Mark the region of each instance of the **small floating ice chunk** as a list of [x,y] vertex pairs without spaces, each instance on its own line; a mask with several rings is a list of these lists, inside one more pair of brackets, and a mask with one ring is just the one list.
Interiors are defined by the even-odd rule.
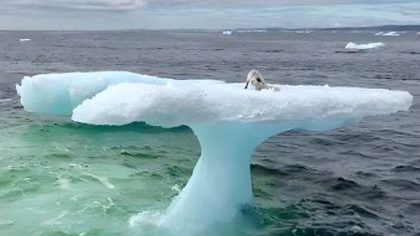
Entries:
[[386,33],[382,34],[382,36],[400,36],[400,34],[399,33],[395,31],[393,31]]
[[221,33],[224,35],[233,35],[233,32],[228,30],[226,30]]
[[299,30],[295,32],[298,34],[305,34],[303,33],[308,34],[312,32],[313,31],[307,30]]
[[32,40],[29,38],[23,38],[18,40],[21,42],[28,42]]
[[373,43],[361,44],[356,44],[352,42],[349,42],[345,47],[345,49],[352,50],[356,50],[356,51],[361,50],[376,49],[374,48],[384,47],[385,45],[384,43],[380,42]]
[[268,30],[260,29],[241,29],[243,30],[238,30],[235,32],[242,33],[266,33],[267,31]]

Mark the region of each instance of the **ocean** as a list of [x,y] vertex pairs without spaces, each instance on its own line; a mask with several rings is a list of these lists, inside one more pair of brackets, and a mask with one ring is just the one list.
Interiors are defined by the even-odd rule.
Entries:
[[[154,31],[138,30],[116,31],[0,31],[0,235],[158,235],[151,224],[140,230],[129,225],[130,217],[146,212],[151,222],[162,213],[187,182],[200,154],[200,145],[189,127],[166,129],[139,123],[122,126],[92,126],[73,122],[67,117],[49,116],[24,112],[14,86],[25,76],[48,73],[59,73],[79,71],[127,71],[177,79],[212,79],[233,82],[245,82],[247,72],[254,68],[259,69],[269,83],[297,85],[301,84],[379,88],[409,91],[414,97],[414,104],[409,111],[386,116],[370,117],[334,130],[319,132],[294,130],[269,138],[255,150],[251,166],[254,200],[254,205],[243,208],[247,224],[232,225],[227,235],[256,235],[260,236],[297,235],[420,235],[420,34],[415,30],[402,31],[400,36],[375,36],[381,29],[368,28],[364,29],[331,29],[302,31],[288,30],[234,31],[232,35],[223,35],[221,31],[206,30],[170,30]],[[348,42],[360,43],[383,42],[386,47],[360,52],[347,51],[343,49]]]

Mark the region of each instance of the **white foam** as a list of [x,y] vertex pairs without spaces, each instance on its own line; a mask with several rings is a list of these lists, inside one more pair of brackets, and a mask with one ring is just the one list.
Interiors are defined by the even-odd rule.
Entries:
[[372,43],[362,44],[356,44],[352,42],[349,42],[345,47],[345,49],[354,50],[365,50],[378,48],[386,46],[385,45],[385,44],[381,42]]
[[0,103],[12,101],[12,99],[10,98],[3,98],[5,99],[0,99]]
[[[73,120],[90,124],[121,125],[137,121],[142,121],[152,125],[167,127],[186,125],[192,128],[201,145],[201,156],[189,181],[162,216],[144,212],[130,219],[130,224],[154,224],[169,231],[174,235],[195,235],[218,222],[228,222],[234,219],[244,205],[252,203],[252,194],[250,170],[250,160],[256,147],[268,137],[291,129],[322,130],[335,128],[346,122],[351,122],[370,115],[383,115],[401,111],[407,111],[411,105],[413,97],[407,92],[382,89],[298,85],[300,86],[278,85],[280,91],[265,90],[259,91],[243,89],[244,83],[229,84],[216,81],[179,81],[148,76],[125,72],[100,72],[96,73],[80,73],[45,75],[24,78],[21,85],[16,86],[25,110],[56,114],[72,114]],[[90,175],[109,188],[114,186],[104,178]],[[153,218],[151,222],[147,221],[149,217]]]
[[100,176],[95,175],[90,173],[84,172],[84,174],[91,177],[95,179],[105,186],[106,188],[111,189],[115,189],[115,186],[111,183],[109,182],[108,178]]

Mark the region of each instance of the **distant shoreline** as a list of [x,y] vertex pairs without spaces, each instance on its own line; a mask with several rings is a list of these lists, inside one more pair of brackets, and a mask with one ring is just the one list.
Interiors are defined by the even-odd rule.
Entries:
[[68,29],[64,30],[52,29],[18,29],[14,30],[8,29],[0,29],[0,32],[7,32],[5,31],[14,32],[32,31],[59,32],[63,32],[98,31],[98,32],[105,31],[164,31],[187,32],[217,32],[225,30],[240,31],[246,31],[250,32],[257,31],[276,32],[283,31],[298,31],[302,30],[319,31],[343,31],[360,30],[364,31],[367,30],[390,31],[420,31],[420,25],[379,25],[377,26],[372,26],[350,27],[330,27],[308,28],[280,28],[272,27],[250,28],[190,28],[184,28],[162,29],[146,29],[138,28],[116,29]]

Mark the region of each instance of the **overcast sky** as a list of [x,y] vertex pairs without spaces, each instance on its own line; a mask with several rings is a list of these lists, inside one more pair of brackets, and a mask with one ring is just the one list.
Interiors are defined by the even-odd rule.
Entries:
[[420,0],[259,0],[136,0],[0,0],[0,29],[130,29],[145,28],[149,29],[188,28],[248,28],[271,27],[299,28],[310,27],[365,26],[389,24],[420,24]]

